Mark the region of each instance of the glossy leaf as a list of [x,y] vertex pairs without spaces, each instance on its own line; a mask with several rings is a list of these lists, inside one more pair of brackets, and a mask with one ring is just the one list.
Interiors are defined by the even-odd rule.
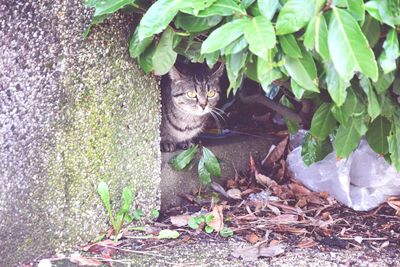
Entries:
[[327,103],[323,103],[316,111],[312,119],[310,131],[313,136],[318,138],[320,140],[325,140],[328,136],[336,127],[336,121],[334,117],[331,112],[332,104]]
[[164,229],[160,231],[158,235],[158,239],[175,239],[179,237],[180,235],[178,231],[174,230],[166,229]]
[[388,138],[388,142],[389,148],[390,158],[392,162],[392,163],[399,172],[400,170],[400,116],[399,111],[394,117],[393,115],[393,120],[394,122],[392,126],[391,132]]
[[279,41],[282,48],[285,54],[291,57],[296,58],[300,58],[302,57],[302,53],[298,44],[295,38],[292,34],[286,34],[288,35],[283,35],[279,36]]
[[226,55],[239,53],[240,52],[248,46],[248,42],[246,40],[243,35],[237,39],[227,46],[221,49],[221,55]]
[[213,175],[219,177],[221,177],[221,170],[220,165],[217,158],[216,157],[210,150],[205,147],[203,147],[203,156],[202,158],[204,161],[205,166],[208,172]]
[[385,75],[381,69],[379,72],[379,77],[377,81],[373,83],[374,87],[379,95],[380,94],[381,94],[387,91],[387,90],[393,83],[395,79],[395,71],[390,72],[386,74]]
[[380,37],[381,27],[379,21],[378,21],[371,16],[370,15],[366,15],[364,23],[362,26],[362,31],[366,37],[369,43],[370,47],[374,47],[378,41]]
[[205,17],[218,15],[219,16],[230,16],[236,14],[246,15],[246,11],[244,10],[242,6],[238,5],[235,1],[229,0],[217,0],[213,5],[206,9],[199,12],[196,16],[199,17]]
[[336,135],[334,145],[336,152],[337,157],[342,158],[346,158],[358,145],[362,135],[366,132],[366,127],[361,117],[357,118],[350,118],[346,124],[339,127]]
[[152,58],[152,63],[154,71],[156,75],[163,75],[167,73],[175,63],[177,57],[177,53],[173,49],[173,45],[174,31],[169,27],[164,31],[159,43],[158,44]]
[[172,158],[171,163],[174,170],[181,170],[188,166],[189,164],[193,159],[197,152],[198,146],[199,145],[196,145],[189,148],[189,149],[182,152],[178,155],[176,157]]
[[387,34],[386,39],[383,45],[384,50],[379,57],[379,62],[381,67],[385,74],[390,72],[396,69],[396,60],[400,55],[399,42],[398,38],[398,34],[395,29],[391,29]]
[[272,63],[271,61],[267,61],[259,57],[257,59],[256,74],[257,72],[257,79],[261,84],[263,88],[265,88],[271,84],[274,81],[282,77],[282,75],[278,69],[274,68]]
[[269,20],[273,20],[272,19],[276,11],[280,5],[279,0],[258,0],[257,3],[260,13]]
[[375,91],[371,83],[365,76],[361,76],[360,80],[360,84],[361,86],[368,98],[368,113],[370,116],[372,120],[373,120],[381,114],[381,108]]
[[109,214],[111,214],[111,206],[109,189],[108,185],[104,182],[102,181],[98,184],[97,191],[102,201],[104,206]]
[[180,28],[182,29],[193,33],[200,32],[207,30],[215,26],[219,23],[221,22],[222,18],[221,16],[211,16],[203,18],[199,18],[195,16],[186,14],[184,13],[178,13],[178,14],[174,22],[176,27]]
[[279,13],[276,24],[276,32],[278,35],[282,35],[295,32],[307,25],[307,24],[315,13],[315,5],[314,1],[294,0],[288,0],[284,5]]
[[378,70],[374,55],[370,47],[366,38],[354,18],[344,10],[332,7],[332,14],[328,34],[328,44],[329,50],[334,66],[341,77],[346,81],[350,80],[354,74],[355,71],[359,71],[376,81],[378,77]]
[[204,160],[203,158],[200,158],[198,165],[198,175],[200,179],[201,184],[204,185],[209,185],[211,182],[211,175],[209,171],[207,170],[205,165]]
[[285,67],[292,79],[293,79],[303,88],[307,90],[315,92],[319,92],[317,78],[317,72],[315,64],[313,59],[309,53],[303,51],[302,58],[292,58],[288,56],[284,56],[285,63]]
[[105,15],[114,13],[120,9],[130,4],[134,4],[135,0],[104,0],[100,1],[87,1],[86,4],[87,6],[94,7],[95,9],[94,17],[97,17]]
[[164,30],[173,19],[176,15],[180,9],[191,6],[190,1],[180,0],[158,0],[149,8],[142,18],[139,25],[138,31],[139,39],[140,41],[144,39],[152,36],[159,33]]
[[276,42],[275,33],[274,29],[270,21],[266,18],[262,16],[257,16],[259,17],[255,17],[248,21],[246,26],[244,29],[244,35],[246,39],[249,44],[249,50],[256,55],[268,61],[268,50],[274,47]]
[[364,22],[365,16],[365,11],[364,0],[351,0],[349,1],[348,2],[348,10],[349,12],[357,21]]
[[389,120],[382,116],[378,116],[372,123],[369,127],[368,132],[367,130],[366,136],[368,143],[374,151],[378,153],[383,155],[387,153],[388,153],[388,142],[387,138],[389,134],[391,128],[391,124]]
[[242,80],[242,76],[244,69],[245,61],[246,63],[247,52],[243,51],[240,52],[235,54],[232,54],[225,56],[225,62],[227,74],[230,82],[230,87],[235,90],[241,85]]
[[230,228],[225,227],[221,229],[219,233],[221,235],[219,236],[225,237],[229,237],[234,235],[234,231]]
[[332,143],[328,140],[319,140],[315,138],[309,133],[308,132],[305,136],[304,141],[302,145],[301,155],[304,162],[307,166],[311,165],[313,163],[324,159],[327,155],[333,151]]
[[219,51],[217,51],[207,54],[204,55],[207,64],[210,69],[215,65],[219,58]]
[[142,54],[148,46],[152,43],[153,39],[153,37],[148,37],[144,39],[141,42],[139,39],[138,32],[138,28],[136,28],[130,40],[129,45],[129,52],[131,57],[134,58],[135,58]]
[[305,91],[294,79],[291,79],[290,81],[291,89],[296,99],[301,100],[301,98],[302,98]]
[[227,23],[213,31],[203,43],[201,49],[201,54],[211,53],[225,47],[238,38],[244,33],[244,28],[246,27],[248,19],[243,17],[242,19],[233,20],[232,22]]
[[153,69],[153,63],[152,59],[156,49],[156,46],[153,42],[153,44],[146,48],[144,52],[139,56],[138,61],[139,64],[142,69],[147,73],[151,72]]
[[348,86],[348,83],[343,80],[338,74],[332,63],[328,63],[326,67],[326,82],[328,91],[332,99],[335,103],[337,106],[341,106],[345,101],[347,96],[347,92],[346,90]]

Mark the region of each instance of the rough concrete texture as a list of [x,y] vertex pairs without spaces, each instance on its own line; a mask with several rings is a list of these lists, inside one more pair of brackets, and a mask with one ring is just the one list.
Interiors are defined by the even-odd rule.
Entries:
[[[261,160],[266,156],[273,139],[267,136],[236,136],[223,139],[208,141],[210,140],[202,140],[202,144],[208,148],[220,159],[222,176],[221,179],[214,179],[217,183],[223,184],[227,180],[235,177],[235,171],[240,171],[245,170],[248,166],[248,160],[251,153],[256,161]],[[165,210],[170,207],[180,205],[182,200],[178,194],[181,193],[190,193],[194,190],[198,189],[200,185],[198,175],[197,164],[187,170],[179,171],[173,170],[169,162],[174,156],[182,152],[181,150],[171,153],[162,153],[162,160],[161,171],[162,175],[161,182],[161,209]],[[201,156],[200,152],[197,156]]]
[[131,185],[135,192],[135,203],[148,214],[151,208],[159,208],[159,192],[160,162],[158,126],[160,122],[159,91],[155,80],[143,74],[128,56],[127,44],[133,21],[132,17],[121,15],[114,17],[103,26],[96,27],[88,39],[84,39],[82,34],[90,19],[90,12],[82,6],[82,0],[18,0],[14,1],[0,1],[0,217],[0,266],[12,266],[18,262],[58,250],[63,250],[93,238],[106,226],[107,218],[96,192],[97,183],[102,180],[108,182],[114,206],[118,206],[122,186]]
[[[136,251],[129,252],[129,249],[125,249],[123,254],[113,260],[114,266],[147,267],[155,266],[160,267],[232,267],[266,267],[270,266],[279,267],[291,267],[296,266],[300,267],[351,266],[366,266],[370,267],[399,266],[398,264],[400,257],[395,251],[391,252],[370,250],[343,250],[333,249],[328,252],[323,252],[316,248],[306,249],[300,249],[286,248],[284,253],[271,258],[260,258],[255,261],[244,261],[240,258],[235,258],[229,254],[237,249],[252,246],[248,243],[235,240],[231,237],[228,241],[212,240],[182,242],[181,240],[171,241],[163,246],[159,245],[150,250],[144,251]],[[66,260],[61,261],[54,261],[52,266],[67,267],[78,266]]]

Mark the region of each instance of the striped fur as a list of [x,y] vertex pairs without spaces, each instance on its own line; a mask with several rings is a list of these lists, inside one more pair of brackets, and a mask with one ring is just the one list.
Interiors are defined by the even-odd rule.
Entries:
[[[201,132],[210,113],[217,104],[220,92],[219,79],[223,72],[223,64],[212,74],[205,73],[187,74],[182,74],[174,67],[169,71],[170,82],[162,90],[162,113],[161,136],[161,150],[165,152],[171,152],[179,148],[187,149],[191,144],[191,140]],[[215,91],[215,96],[209,97],[209,91]],[[190,90],[195,97],[189,95]]]

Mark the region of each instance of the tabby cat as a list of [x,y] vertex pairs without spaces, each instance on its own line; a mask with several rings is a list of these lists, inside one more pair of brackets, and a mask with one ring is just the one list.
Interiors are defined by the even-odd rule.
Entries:
[[162,112],[161,135],[161,151],[166,152],[172,152],[179,148],[186,149],[192,145],[192,138],[196,137],[202,130],[209,115],[216,106],[220,96],[220,91],[219,80],[223,73],[224,69],[224,65],[220,64],[216,71],[198,71],[194,73],[184,74],[174,67],[170,70],[168,75],[170,79],[168,83],[162,90]]

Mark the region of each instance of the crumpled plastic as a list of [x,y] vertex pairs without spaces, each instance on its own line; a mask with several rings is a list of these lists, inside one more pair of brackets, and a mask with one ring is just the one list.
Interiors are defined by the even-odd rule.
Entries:
[[318,192],[326,191],[340,202],[353,209],[359,211],[368,211],[378,206],[391,196],[396,196],[400,195],[400,173],[381,156],[372,150],[365,139],[362,139],[357,149],[346,159],[336,160],[335,151],[327,155],[324,159],[309,166],[305,165],[301,156],[301,144],[300,140],[303,133],[299,135],[293,136],[291,144],[295,147],[289,154],[287,160],[289,168],[296,179],[300,181],[311,190]]

